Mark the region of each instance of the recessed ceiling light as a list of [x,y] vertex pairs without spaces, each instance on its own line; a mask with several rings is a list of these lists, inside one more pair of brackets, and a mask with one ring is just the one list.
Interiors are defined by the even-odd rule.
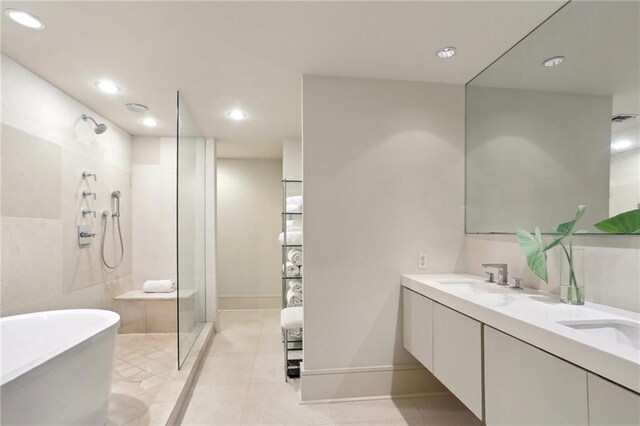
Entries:
[[228,111],[227,115],[230,119],[238,121],[246,118],[246,113],[238,109],[234,109],[236,110]]
[[158,121],[152,118],[146,118],[142,120],[142,122],[143,124],[148,127],[154,127],[158,125]]
[[611,146],[614,151],[618,151],[630,148],[632,146],[632,142],[629,140],[619,140],[621,141],[614,142]]
[[142,104],[136,103],[127,103],[125,106],[127,109],[133,112],[144,112],[148,110],[148,107]]
[[28,13],[20,10],[14,9],[6,9],[4,12],[6,16],[7,16],[15,22],[32,29],[37,29],[39,30],[44,28],[44,25],[39,19]]
[[106,80],[102,80],[95,83],[96,87],[97,87],[104,92],[108,94],[114,94],[119,92],[120,88],[112,82]]
[[543,66],[548,68],[557,66],[564,62],[565,58],[564,56],[554,56],[543,61],[542,64]]
[[442,59],[446,59],[450,58],[455,55],[456,51],[456,48],[452,46],[448,46],[450,47],[445,47],[440,49],[436,52],[436,56]]

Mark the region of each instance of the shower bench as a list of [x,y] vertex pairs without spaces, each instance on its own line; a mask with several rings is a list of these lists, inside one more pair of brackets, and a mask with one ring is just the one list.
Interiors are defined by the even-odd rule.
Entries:
[[[120,315],[121,321],[119,333],[175,333],[177,329],[177,306],[178,292],[164,293],[146,293],[141,290],[131,290],[114,298],[114,311]],[[180,290],[181,329],[191,329],[195,322],[195,308],[196,290]]]

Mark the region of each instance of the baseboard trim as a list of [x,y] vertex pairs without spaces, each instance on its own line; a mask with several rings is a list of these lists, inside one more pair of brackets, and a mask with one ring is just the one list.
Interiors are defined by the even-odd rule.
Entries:
[[389,365],[347,368],[304,370],[304,362],[301,368],[301,388],[300,399],[303,404],[312,403],[397,398],[449,393],[447,389],[427,370],[421,364],[401,365]]
[[282,297],[278,295],[269,296],[271,295],[240,295],[236,296],[218,296],[218,310],[238,310],[261,309],[281,309],[282,301]]

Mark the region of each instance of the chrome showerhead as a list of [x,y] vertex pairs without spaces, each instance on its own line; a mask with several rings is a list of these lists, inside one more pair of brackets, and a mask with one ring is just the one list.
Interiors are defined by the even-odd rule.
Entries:
[[93,129],[96,134],[100,134],[104,133],[107,129],[107,126],[103,123],[97,123],[96,120],[86,114],[82,114],[82,119],[85,121],[89,121],[93,122],[94,126],[94,129]]

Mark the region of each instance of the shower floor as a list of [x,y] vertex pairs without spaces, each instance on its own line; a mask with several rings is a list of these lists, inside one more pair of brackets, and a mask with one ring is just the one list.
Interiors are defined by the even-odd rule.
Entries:
[[117,334],[115,360],[112,389],[110,401],[108,426],[130,424],[143,417],[147,412],[150,405],[153,401],[173,370],[177,368],[177,360],[176,333],[163,333],[161,334]]

